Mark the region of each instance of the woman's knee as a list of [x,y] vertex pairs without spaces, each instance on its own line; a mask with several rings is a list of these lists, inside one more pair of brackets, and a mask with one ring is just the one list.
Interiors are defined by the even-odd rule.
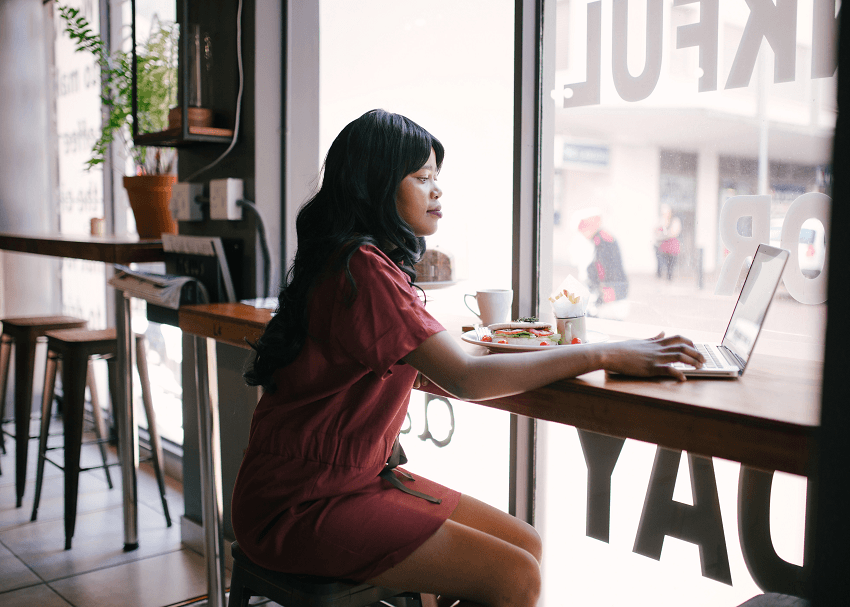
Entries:
[[526,531],[525,539],[523,548],[534,557],[538,564],[542,562],[542,557],[543,551],[542,540],[537,530],[529,524]]
[[524,552],[520,555],[517,555],[510,574],[501,578],[499,585],[499,597],[494,601],[494,605],[516,607],[534,607],[537,603],[540,595],[542,582],[539,561],[529,552]]
[[537,530],[531,525],[518,519],[513,519],[516,521],[513,536],[512,543],[521,548],[534,557],[538,564],[542,561],[542,553],[543,551],[542,540]]

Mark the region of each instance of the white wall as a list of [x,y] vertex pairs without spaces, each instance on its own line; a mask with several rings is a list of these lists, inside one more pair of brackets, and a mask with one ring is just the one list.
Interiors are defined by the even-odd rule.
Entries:
[[[56,229],[55,207],[49,158],[50,136],[48,107],[50,99],[47,53],[50,46],[49,23],[45,22],[46,9],[41,3],[30,0],[3,0],[0,4],[0,134],[0,232],[36,233]],[[59,294],[52,276],[57,270],[55,260],[28,255],[6,253],[1,256],[3,281],[0,285],[0,305],[6,316],[58,312]]]

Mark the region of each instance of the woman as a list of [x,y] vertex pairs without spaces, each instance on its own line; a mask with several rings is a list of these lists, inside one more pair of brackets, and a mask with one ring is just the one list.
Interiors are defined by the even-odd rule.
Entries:
[[679,237],[683,228],[680,219],[674,216],[671,207],[663,203],[660,208],[660,217],[654,233],[654,243],[657,261],[657,277],[661,279],[664,274],[668,281],[672,281],[674,271],[677,259],[680,252],[680,244]]
[[329,148],[319,192],[300,210],[297,221],[298,249],[274,317],[255,346],[255,358],[246,372],[246,380],[265,389],[253,417],[249,443],[235,486],[232,505],[234,531],[242,549],[258,564],[281,571],[339,577],[423,593],[431,604],[459,599],[465,604],[534,606],[540,589],[541,541],[532,527],[492,507],[419,476],[413,476],[387,465],[403,462],[396,440],[418,372],[459,399],[481,400],[514,394],[599,368],[637,375],[683,375],[666,364],[677,360],[698,365],[701,359],[690,342],[680,337],[564,348],[515,356],[470,356],[426,311],[415,291],[413,266],[423,251],[423,237],[435,233],[442,214],[437,177],[445,154],[441,143],[408,118],[374,109],[347,125]]

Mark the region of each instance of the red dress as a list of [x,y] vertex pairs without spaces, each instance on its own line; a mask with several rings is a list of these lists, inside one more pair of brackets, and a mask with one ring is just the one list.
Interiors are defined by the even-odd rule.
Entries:
[[248,447],[237,477],[232,502],[232,523],[239,545],[256,564],[278,571],[338,577],[359,581],[370,579],[398,563],[431,537],[456,508],[460,494],[417,475],[414,483],[400,477],[410,488],[442,500],[438,505],[400,491],[379,477],[404,421],[416,370],[399,360],[430,336],[445,329],[427,312],[406,275],[376,247],[363,246],[352,256],[349,267],[359,290],[350,308],[342,301],[350,288],[343,273],[317,285],[309,312],[308,338],[296,361],[274,373],[276,392],[263,395],[254,413]]

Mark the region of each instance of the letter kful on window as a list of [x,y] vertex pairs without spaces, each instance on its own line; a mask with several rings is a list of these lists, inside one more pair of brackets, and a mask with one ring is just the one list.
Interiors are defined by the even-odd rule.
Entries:
[[[791,82],[797,78],[796,70],[798,3],[793,0],[745,0],[750,12],[732,64],[722,89],[744,88],[749,85],[763,40],[768,44],[774,58],[774,83]],[[664,0],[645,0],[645,60],[641,73],[633,76],[628,68],[629,0],[614,0],[611,4],[611,74],[617,94],[625,101],[634,102],[647,98],[655,89],[662,71],[663,47],[667,30],[664,23]],[[677,26],[675,30],[675,51],[693,47],[698,49],[701,75],[695,79],[699,92],[718,91],[718,63],[720,32],[719,0],[674,0],[673,8],[692,5],[698,8],[699,20]],[[587,4],[586,81],[564,85],[563,108],[600,104],[601,100],[603,1],[597,0]],[[811,79],[832,77],[836,70],[836,45],[837,17],[835,13],[835,0],[813,0],[811,70]]]

